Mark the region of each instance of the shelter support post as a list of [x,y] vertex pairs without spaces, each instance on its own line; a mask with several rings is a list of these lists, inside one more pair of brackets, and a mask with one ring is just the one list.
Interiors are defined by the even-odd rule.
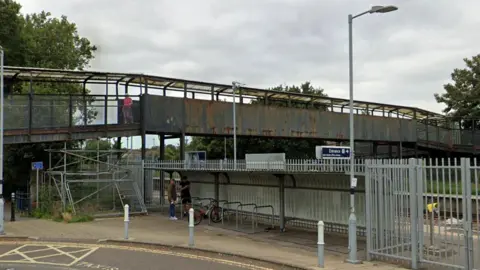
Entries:
[[[162,134],[160,135],[159,136],[159,159],[160,161],[165,160],[165,136],[166,135]],[[164,182],[165,176],[166,176],[164,171],[162,169],[160,172],[160,192],[163,192],[165,189],[164,184],[166,183]],[[163,196],[159,196],[160,201],[160,205],[163,205],[165,202]]]
[[220,185],[219,180],[219,173],[215,173],[214,176],[214,198],[216,201],[217,206],[219,206],[220,194],[219,195],[220,190],[219,189]]
[[377,156],[378,150],[378,143],[376,142],[371,143],[373,144],[373,153],[372,153],[374,158],[378,157]]
[[279,175],[277,176],[279,183],[279,221],[280,231],[283,232],[285,231],[285,175]]
[[393,157],[393,150],[392,152],[393,149],[392,144],[388,144],[388,155],[391,160]]

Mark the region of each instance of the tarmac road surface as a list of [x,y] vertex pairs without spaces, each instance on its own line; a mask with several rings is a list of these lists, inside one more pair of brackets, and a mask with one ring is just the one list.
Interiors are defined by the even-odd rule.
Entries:
[[221,270],[233,270],[246,269],[257,270],[290,269],[258,262],[232,257],[224,258],[220,255],[215,257],[195,254],[189,251],[182,252],[164,248],[142,248],[126,246],[91,244],[40,242],[0,242],[0,270],[37,270],[72,269],[85,270],[89,269],[110,270],[162,270],[183,269],[208,270],[212,269]]

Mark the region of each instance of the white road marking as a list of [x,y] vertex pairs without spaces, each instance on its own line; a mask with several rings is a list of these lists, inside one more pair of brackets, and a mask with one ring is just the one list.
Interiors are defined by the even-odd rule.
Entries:
[[[0,255],[0,262],[9,263],[27,263],[42,264],[62,266],[70,266],[76,263],[92,253],[98,249],[98,247],[91,246],[89,247],[73,245],[69,245],[52,243],[27,243],[5,253]],[[39,260],[56,256],[65,256],[71,259],[71,262],[65,263],[56,263],[43,261]],[[23,260],[3,260],[1,259],[9,256],[13,256],[18,255],[24,258]],[[41,252],[43,251],[52,251],[55,253],[46,255],[36,256],[31,256],[37,252]],[[69,251],[67,252],[60,249],[65,247],[70,247],[80,248],[82,249]],[[80,252],[87,252],[78,257],[74,255]],[[33,247],[37,247],[37,249],[29,249],[25,251],[21,250],[27,248],[31,248]],[[6,242],[1,244],[7,244]]]
[[93,253],[100,248],[98,247],[93,247],[93,248],[82,256],[81,256],[73,261],[69,266],[72,266],[85,258]]
[[[244,263],[228,260],[177,252],[164,250],[143,248],[139,247],[131,247],[118,245],[96,244],[69,243],[55,242],[22,242],[24,245],[0,255],[0,263],[32,263],[48,265],[65,266],[72,266],[79,263],[79,262],[87,257],[100,248],[124,250],[130,251],[145,252],[157,254],[173,256],[191,259],[206,261],[228,265],[234,266],[246,269],[255,270],[274,270],[270,268]],[[74,261],[67,264],[63,263],[55,263],[39,261],[35,261],[36,258],[43,258],[68,254],[77,253],[81,251],[85,251],[90,250],[85,254],[79,257],[75,257]],[[48,255],[37,257],[30,257],[26,254],[42,250],[43,251],[47,250],[51,245],[55,247],[56,254]],[[1,258],[10,255],[15,255],[18,254],[26,259],[20,260],[1,260]],[[66,252],[62,251],[58,252],[59,248],[63,248],[68,247],[84,248],[81,250],[77,250],[70,252]],[[24,252],[18,251],[27,246],[30,247],[32,246],[43,247],[38,250],[29,250]],[[16,242],[0,241],[0,245],[13,245],[17,244]]]

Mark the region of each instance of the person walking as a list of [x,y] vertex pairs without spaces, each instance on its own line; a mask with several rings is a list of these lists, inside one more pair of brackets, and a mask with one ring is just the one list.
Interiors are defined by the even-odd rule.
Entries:
[[177,191],[175,182],[173,178],[172,178],[168,187],[168,192],[167,190],[168,196],[168,200],[170,204],[169,207],[169,219],[172,220],[177,220],[175,212],[175,205],[177,198]]

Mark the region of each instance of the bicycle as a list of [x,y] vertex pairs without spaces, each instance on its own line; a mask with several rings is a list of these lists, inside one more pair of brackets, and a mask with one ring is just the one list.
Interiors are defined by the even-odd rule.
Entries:
[[211,222],[216,223],[220,222],[222,220],[221,217],[221,208],[217,206],[217,201],[215,200],[210,200],[209,204],[205,206],[204,206],[200,204],[198,208],[194,208],[194,225],[199,225],[202,221],[203,219],[208,218],[209,218]]

